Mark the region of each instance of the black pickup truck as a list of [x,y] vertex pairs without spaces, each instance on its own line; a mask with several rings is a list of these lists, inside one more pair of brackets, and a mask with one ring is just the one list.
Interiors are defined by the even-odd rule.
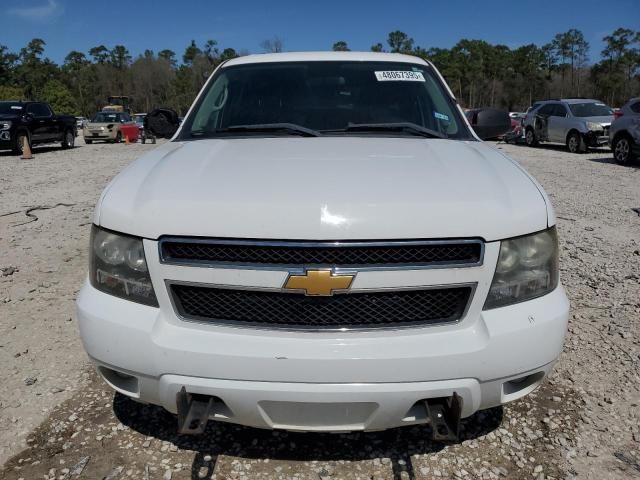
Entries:
[[73,148],[77,133],[76,120],[74,116],[56,115],[48,104],[43,102],[21,101],[0,101],[0,150],[10,149],[17,154],[21,154],[25,137],[31,146],[38,144],[60,142],[62,148]]

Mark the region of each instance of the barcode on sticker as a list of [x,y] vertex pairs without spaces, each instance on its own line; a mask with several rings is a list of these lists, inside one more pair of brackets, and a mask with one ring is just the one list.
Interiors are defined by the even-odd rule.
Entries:
[[412,81],[425,82],[425,78],[421,72],[407,71],[374,71],[377,81]]

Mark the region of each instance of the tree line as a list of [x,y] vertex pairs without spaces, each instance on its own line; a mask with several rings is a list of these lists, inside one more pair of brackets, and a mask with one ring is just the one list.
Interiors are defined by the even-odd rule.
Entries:
[[[491,106],[523,111],[536,100],[559,97],[591,97],[600,99],[613,106],[620,106],[631,97],[640,95],[640,32],[621,27],[603,38],[604,46],[596,62],[590,62],[590,47],[581,31],[573,29],[558,34],[548,43],[541,46],[530,44],[514,48],[481,40],[462,39],[451,48],[422,48],[409,35],[401,31],[390,32],[385,43],[371,45],[371,51],[387,51],[414,55],[432,61],[441,72],[462,104],[469,108]],[[124,45],[107,46],[98,44],[87,52],[70,51],[60,66],[44,55],[46,44],[43,39],[35,38],[17,52],[12,52],[0,44],[0,100],[23,99],[48,101],[58,113],[90,116],[104,106],[109,95],[129,95],[134,99],[133,108],[137,111],[148,111],[159,106],[173,108],[180,114],[184,114],[209,75],[221,62],[248,53],[230,48],[221,48],[215,40],[209,40],[200,46],[192,40],[180,57],[173,50],[145,51],[135,59]],[[261,42],[261,49],[266,52],[284,52],[284,43],[278,36]],[[334,42],[332,49],[336,51],[350,51],[347,41]]]
[[[589,63],[590,47],[581,30],[573,29],[555,35],[551,41],[541,46],[530,44],[514,48],[503,45],[493,45],[485,41],[463,39],[451,48],[424,48],[415,45],[415,41],[404,32],[396,31],[389,33],[386,43],[386,51],[411,54],[432,61],[444,76],[459,101],[469,108],[488,106],[500,107],[512,110],[524,110],[536,100],[551,98],[592,97],[602,100],[613,106],[621,106],[631,97],[640,94],[640,31],[619,28],[603,37],[604,47],[597,62]],[[349,50],[347,42],[339,41],[333,45],[333,50]],[[381,42],[371,46],[371,51],[385,51],[385,47]]]

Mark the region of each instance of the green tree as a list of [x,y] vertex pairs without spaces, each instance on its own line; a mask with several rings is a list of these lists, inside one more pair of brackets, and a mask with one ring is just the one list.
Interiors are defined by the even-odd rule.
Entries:
[[79,70],[90,63],[86,57],[84,53],[74,50],[69,53],[65,58],[63,66],[73,71]]
[[231,48],[225,48],[222,52],[220,56],[220,61],[224,61],[230,59],[235,58],[239,56],[235,49]]
[[384,46],[381,44],[383,43],[376,43],[370,47],[370,50],[373,52],[383,52],[384,50]]
[[207,58],[213,64],[218,60],[219,54],[218,43],[214,40],[210,39],[205,43],[204,50],[204,54]]
[[601,53],[603,60],[591,69],[591,78],[597,89],[609,103],[620,105],[638,91],[633,88],[638,81],[638,70],[640,66],[640,32],[635,32],[629,29],[618,28],[611,34],[604,37],[605,47]]
[[192,40],[190,45],[185,49],[183,56],[183,63],[188,66],[192,65],[194,60],[197,56],[202,54],[202,52],[197,46],[195,40]]
[[414,40],[405,33],[401,31],[397,30],[396,31],[390,32],[388,36],[387,42],[392,52],[401,53],[409,53],[413,48]]
[[89,55],[93,58],[94,62],[101,64],[105,63],[111,58],[111,54],[109,50],[103,45],[98,46],[94,47],[89,50]]
[[11,80],[15,66],[16,61],[18,60],[18,56],[16,54],[9,52],[7,47],[3,45],[0,45],[0,84],[7,84]]
[[53,79],[59,75],[59,70],[57,66],[47,58],[42,58],[46,44],[43,39],[35,38],[28,43],[26,47],[22,48],[18,56],[18,63],[15,68],[14,73],[14,84],[22,89],[27,99],[35,99],[39,98],[43,87],[49,80]]
[[463,96],[462,69],[462,64],[459,53],[449,49],[439,48],[431,48],[426,51],[426,58],[433,62],[448,82],[450,86],[460,101]]
[[338,41],[333,44],[332,49],[334,51],[350,51],[350,49],[348,46],[346,41]]
[[542,48],[538,47],[534,44],[530,44],[518,48],[512,52],[512,58],[511,63],[515,81],[515,94],[512,98],[514,102],[510,105],[531,105],[539,96],[544,96],[546,85],[545,68],[547,67],[545,53]]
[[176,59],[176,55],[174,51],[169,49],[163,49],[165,50],[161,50],[158,54],[158,58],[163,59],[169,63],[172,67],[175,67],[177,62]]
[[87,103],[88,92],[91,88],[90,76],[87,73],[91,67],[90,62],[86,57],[84,53],[77,51],[71,51],[65,58],[62,70],[63,78],[65,83],[76,97],[77,110],[85,115],[90,106]]
[[575,29],[571,29],[566,32],[556,34],[552,44],[557,56],[562,60],[560,66],[562,79],[560,96],[565,96],[565,83],[566,71],[569,70],[570,74],[570,83],[569,87],[570,95],[580,96],[580,91],[579,76],[577,76],[578,69],[584,66],[588,58],[589,45],[581,31]]
[[75,102],[74,97],[67,87],[60,80],[50,80],[44,87],[42,91],[42,100],[48,102],[56,113],[75,115],[78,111],[77,106]]
[[121,45],[115,45],[111,52],[110,57],[112,65],[119,69],[124,69],[131,64],[132,58],[128,50],[125,46]]
[[17,87],[12,86],[0,85],[0,101],[7,100],[20,100],[24,98],[24,94],[23,90]]
[[32,63],[40,61],[43,53],[46,42],[39,38],[34,38],[28,43],[26,47],[22,48],[19,55],[20,59],[23,63]]

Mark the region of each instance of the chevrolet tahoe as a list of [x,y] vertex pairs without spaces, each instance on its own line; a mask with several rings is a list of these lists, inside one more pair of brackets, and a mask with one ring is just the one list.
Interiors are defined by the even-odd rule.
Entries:
[[105,189],[97,205],[91,233],[89,275],[76,303],[83,346],[106,382],[116,391],[141,402],[159,405],[177,415],[180,433],[202,433],[208,420],[298,431],[367,431],[430,423],[433,439],[457,439],[461,417],[523,397],[537,388],[549,373],[562,350],[570,306],[559,278],[556,220],[550,200],[540,185],[517,163],[476,135],[442,76],[431,63],[412,56],[383,53],[333,52],[250,55],[227,61],[215,69],[172,139],[127,166]]

